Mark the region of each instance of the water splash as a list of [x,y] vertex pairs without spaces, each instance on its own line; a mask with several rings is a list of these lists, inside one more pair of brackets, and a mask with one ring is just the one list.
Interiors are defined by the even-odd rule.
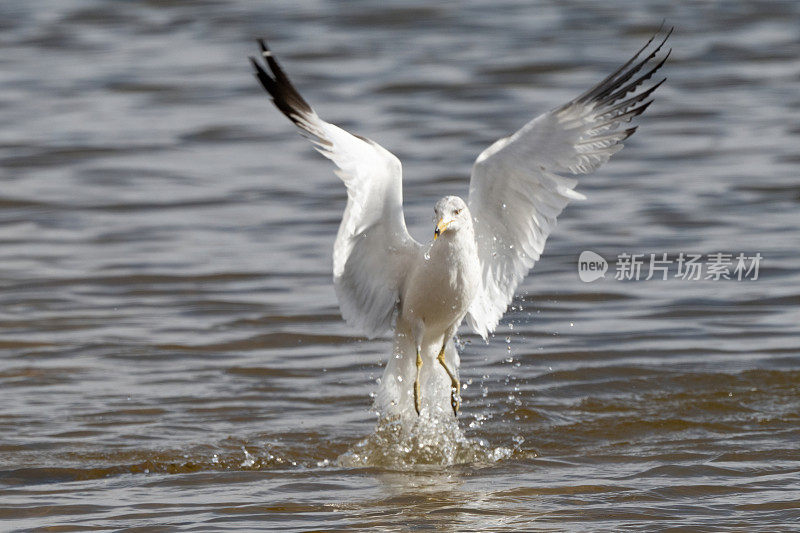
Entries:
[[241,463],[240,467],[244,468],[248,468],[254,466],[255,462],[255,458],[248,451],[243,445],[241,449],[243,452],[245,457],[243,462]]
[[511,456],[517,448],[491,447],[485,440],[469,438],[462,431],[457,421],[451,418],[431,417],[425,409],[411,427],[398,418],[384,418],[380,420],[374,433],[361,440],[336,460],[339,465],[345,467],[379,467],[403,470],[423,465],[448,466],[458,464],[493,463]]

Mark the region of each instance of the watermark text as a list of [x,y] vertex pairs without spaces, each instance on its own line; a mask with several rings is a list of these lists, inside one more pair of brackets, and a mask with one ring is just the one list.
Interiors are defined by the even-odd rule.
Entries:
[[[681,252],[677,254],[659,253],[632,253],[624,252],[616,255],[611,265],[614,279],[622,281],[657,280],[677,279],[687,281],[714,280],[756,281],[759,276],[759,270],[763,257],[759,252],[751,254],[718,252],[707,254]],[[606,277],[610,262],[595,252],[587,250],[581,253],[578,260],[578,272],[580,280],[588,283]]]

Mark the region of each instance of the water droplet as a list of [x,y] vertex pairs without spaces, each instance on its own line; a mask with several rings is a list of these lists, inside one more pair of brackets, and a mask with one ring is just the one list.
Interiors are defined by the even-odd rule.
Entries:
[[255,464],[255,460],[253,456],[248,452],[244,446],[241,447],[241,448],[245,456],[245,458],[243,462],[242,462],[240,466],[243,467],[251,467]]

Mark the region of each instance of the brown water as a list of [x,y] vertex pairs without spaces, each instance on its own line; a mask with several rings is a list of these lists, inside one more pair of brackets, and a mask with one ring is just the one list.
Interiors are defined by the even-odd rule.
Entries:
[[[221,530],[285,529],[596,530],[786,531],[800,529],[800,279],[798,250],[800,218],[800,4],[793,2],[569,2],[475,1],[437,5],[418,2],[192,2],[44,0],[0,3],[0,438],[0,529],[146,529]],[[267,37],[305,95],[324,117],[380,142],[404,160],[406,212],[412,235],[429,240],[432,204],[443,194],[465,194],[472,159],[489,143],[599,80],[646,39],[663,18],[676,26],[665,84],[625,150],[578,188],[589,200],[570,205],[496,336],[488,345],[463,330],[462,379],[466,385],[460,428],[423,425],[412,440],[399,439],[391,426],[378,427],[369,405],[390,343],[363,340],[341,321],[331,281],[331,248],[346,195],[327,161],[320,159],[268,103],[245,61],[257,37]],[[612,275],[590,284],[578,280],[576,262],[583,249],[614,259],[619,253],[762,253],[759,279],[741,281],[617,281]]]

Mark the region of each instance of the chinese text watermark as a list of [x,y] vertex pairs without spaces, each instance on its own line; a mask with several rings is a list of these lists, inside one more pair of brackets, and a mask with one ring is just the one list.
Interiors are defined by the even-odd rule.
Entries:
[[[690,253],[681,252],[676,255],[666,253],[628,253],[624,252],[617,255],[612,266],[614,280],[659,280],[678,279],[688,281],[710,280],[717,281],[721,280],[754,281],[759,278],[759,269],[763,256],[757,252],[751,255],[742,252],[736,253],[717,252],[708,254]],[[597,253],[588,250],[581,253],[578,260],[578,273],[581,280],[588,283],[604,277],[609,269],[609,262]]]

